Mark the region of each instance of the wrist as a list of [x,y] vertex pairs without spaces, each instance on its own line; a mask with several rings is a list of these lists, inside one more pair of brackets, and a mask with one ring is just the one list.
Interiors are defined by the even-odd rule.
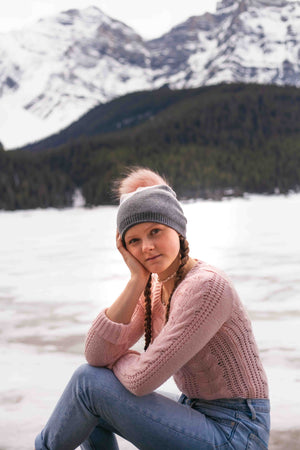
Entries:
[[131,277],[129,281],[129,284],[133,286],[139,287],[143,289],[146,285],[148,281],[150,274],[150,273],[146,274],[131,274]]

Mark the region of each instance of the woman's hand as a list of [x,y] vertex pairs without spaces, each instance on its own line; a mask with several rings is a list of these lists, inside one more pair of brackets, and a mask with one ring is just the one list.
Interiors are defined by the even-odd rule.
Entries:
[[123,291],[113,304],[106,310],[107,317],[111,320],[118,323],[128,324],[130,321],[139,299],[145,288],[150,274],[145,268],[124,246],[120,235],[117,231],[116,240],[117,247],[130,271],[131,275],[131,278]]
[[147,270],[129,251],[124,247],[123,242],[121,236],[119,232],[117,232],[116,237],[116,245],[130,271],[132,280],[133,279],[144,280],[147,281],[148,279],[150,274]]

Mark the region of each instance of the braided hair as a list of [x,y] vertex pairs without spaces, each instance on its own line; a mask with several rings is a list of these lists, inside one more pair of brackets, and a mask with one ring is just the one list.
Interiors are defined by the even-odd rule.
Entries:
[[[189,250],[189,245],[187,240],[183,236],[179,236],[180,242],[180,264],[177,270],[174,283],[174,286],[167,303],[166,306],[165,323],[167,323],[169,318],[171,301],[174,292],[184,277],[184,267],[188,260]],[[146,351],[151,342],[152,336],[152,326],[151,303],[151,273],[144,291],[145,305],[145,318],[144,322],[145,336],[145,343],[144,350]]]
[[151,273],[144,291],[145,305],[145,313],[144,326],[145,334],[144,332],[145,340],[145,344],[144,348],[145,352],[151,342],[152,334],[152,328],[151,307]]

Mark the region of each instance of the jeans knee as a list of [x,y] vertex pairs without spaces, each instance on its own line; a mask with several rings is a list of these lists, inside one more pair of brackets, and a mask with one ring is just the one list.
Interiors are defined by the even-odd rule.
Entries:
[[86,363],[85,363],[81,365],[75,370],[75,371],[73,375],[74,377],[79,378],[84,377],[88,377],[91,371],[92,372],[95,368]]
[[74,384],[80,386],[84,388],[89,382],[90,378],[94,377],[93,371],[94,373],[95,368],[85,363],[78,367],[73,374],[71,381]]
[[96,367],[92,366],[88,364],[81,364],[75,371],[71,379],[71,382],[77,391],[86,392],[88,391],[91,392],[96,388],[97,389],[102,385],[108,384],[109,386],[111,383],[111,377],[114,377],[112,371],[106,368]]

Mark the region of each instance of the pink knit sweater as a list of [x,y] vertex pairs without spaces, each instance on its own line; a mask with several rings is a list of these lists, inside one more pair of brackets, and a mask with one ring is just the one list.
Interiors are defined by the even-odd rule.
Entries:
[[86,359],[90,365],[110,368],[123,385],[137,396],[145,395],[156,389],[172,375],[179,390],[189,397],[208,400],[224,398],[268,398],[268,388],[266,376],[261,363],[248,316],[233,286],[223,272],[199,260],[190,271],[173,294],[170,311],[169,321],[164,325],[164,307],[161,302],[161,284],[154,279],[152,294],[152,310],[153,342],[143,354],[129,349],[143,334],[144,313],[143,298],[139,300],[130,324],[120,324],[110,321],[103,310],[93,323],[86,340]]

